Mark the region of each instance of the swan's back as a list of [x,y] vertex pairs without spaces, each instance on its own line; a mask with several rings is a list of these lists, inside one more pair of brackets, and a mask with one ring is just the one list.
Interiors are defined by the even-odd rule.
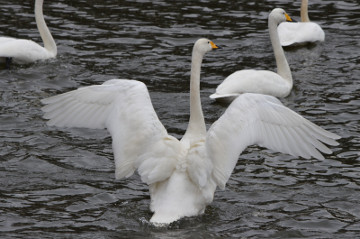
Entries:
[[40,60],[44,60],[56,57],[57,53],[57,49],[56,44],[45,22],[43,14],[43,0],[35,0],[35,16],[37,27],[44,45],[43,47],[36,43],[30,40],[19,39],[8,37],[0,37],[0,58],[4,59],[7,58],[11,58],[13,63],[21,64],[25,64],[34,62]]
[[0,45],[13,40],[15,39],[11,37],[0,37]]
[[277,97],[285,97],[291,92],[292,85],[281,77],[281,76],[274,72],[266,70],[258,70],[251,69],[247,70],[243,70],[237,71],[228,76],[217,88],[215,93],[210,96],[210,98],[217,99],[224,98],[228,98],[235,97],[243,93],[256,93],[276,96]]
[[317,24],[313,22],[300,22],[296,23],[284,22],[285,23],[281,23],[278,27],[278,32],[280,40],[282,46],[287,46],[295,44],[300,44],[310,42],[324,41],[325,37],[325,34],[321,27]]
[[56,53],[48,51],[44,48],[38,44],[30,40],[10,38],[8,37],[4,37],[0,39],[0,57],[6,58],[12,58],[15,63],[24,64],[33,62],[39,60],[47,59],[55,57]]

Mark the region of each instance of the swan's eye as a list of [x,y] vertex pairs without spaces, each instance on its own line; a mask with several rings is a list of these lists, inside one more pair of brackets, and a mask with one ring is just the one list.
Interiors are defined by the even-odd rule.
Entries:
[[208,44],[210,44],[210,41],[208,41]]

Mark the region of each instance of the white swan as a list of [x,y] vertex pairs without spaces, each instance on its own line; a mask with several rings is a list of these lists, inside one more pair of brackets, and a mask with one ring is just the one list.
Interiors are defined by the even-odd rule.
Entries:
[[6,59],[12,59],[12,62],[19,64],[25,64],[34,62],[38,60],[43,60],[56,57],[57,53],[57,47],[55,42],[45,22],[43,14],[43,0],[35,0],[35,17],[37,25],[39,32],[44,44],[44,47],[30,40],[10,38],[11,37],[0,37],[0,58],[3,62]]
[[202,59],[205,53],[218,47],[208,39],[199,39],[194,46],[192,54],[190,89],[190,118],[187,130],[181,141],[169,135],[159,120],[152,105],[146,85],[138,81],[116,79],[107,81],[101,85],[95,85],[82,88],[42,100],[45,105],[42,109],[45,113],[43,118],[50,119],[47,124],[63,127],[85,127],[95,129],[107,128],[112,137],[115,162],[115,175],[117,179],[131,176],[137,168],[142,181],[148,184],[151,197],[151,209],[154,213],[150,221],[156,225],[168,224],[183,217],[194,216],[204,212],[206,205],[212,202],[216,187],[224,188],[236,164],[240,153],[249,145],[256,144],[275,150],[306,158],[314,157],[324,159],[317,149],[325,153],[332,153],[321,141],[331,145],[337,145],[338,136],[322,129],[284,106],[275,97],[256,94],[244,94],[234,101],[207,133],[202,110],[200,96],[200,75]]
[[281,23],[278,28],[279,38],[280,36],[280,41],[282,46],[288,46],[297,44],[301,44],[305,43],[310,42],[324,41],[325,37],[325,33],[319,25],[313,22],[310,22],[308,15],[308,0],[302,0],[301,5],[301,22],[285,23]]
[[216,88],[216,92],[209,97],[221,101],[231,101],[242,93],[257,93],[270,95],[278,97],[286,97],[290,92],[293,86],[293,82],[290,68],[287,61],[283,50],[281,46],[277,32],[277,27],[280,22],[291,21],[291,19],[283,9],[276,8],[269,14],[268,21],[268,28],[277,66],[277,73],[266,70],[256,70],[252,69],[236,71],[230,75]]

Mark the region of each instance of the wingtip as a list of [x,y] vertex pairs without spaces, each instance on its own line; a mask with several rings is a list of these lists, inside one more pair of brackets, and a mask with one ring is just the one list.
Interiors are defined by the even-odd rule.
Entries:
[[215,100],[219,102],[228,103],[230,103],[240,95],[241,94],[225,94],[223,95],[215,93],[209,96],[210,98]]
[[[336,140],[338,140],[342,138],[341,136],[333,133],[333,138]],[[338,142],[338,144],[339,144],[339,143]]]
[[46,103],[47,105],[48,99],[49,98],[43,98],[45,99],[41,99],[40,102],[45,105]]
[[215,92],[213,95],[212,93],[209,97],[209,98],[214,99],[218,98],[217,97]]

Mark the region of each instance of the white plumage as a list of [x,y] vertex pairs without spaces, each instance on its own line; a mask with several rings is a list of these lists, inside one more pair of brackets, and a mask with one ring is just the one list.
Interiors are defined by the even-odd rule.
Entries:
[[3,62],[7,58],[11,58],[13,63],[22,64],[31,63],[39,60],[43,60],[56,57],[57,53],[57,49],[56,44],[45,22],[43,14],[43,0],[35,0],[35,17],[38,29],[44,44],[44,47],[30,40],[12,38],[10,37],[0,37],[0,58]]
[[216,92],[210,96],[210,98],[221,101],[231,101],[242,93],[257,93],[270,95],[278,97],[286,97],[292,89],[293,83],[291,71],[280,43],[279,37],[277,33],[277,27],[280,22],[291,21],[291,19],[282,8],[276,8],[269,14],[268,23],[269,32],[277,66],[277,73],[266,70],[256,70],[252,69],[246,70],[240,70],[235,72],[230,75],[216,88]]
[[308,15],[308,0],[302,0],[301,7],[301,22],[284,22],[279,25],[278,30],[280,41],[282,46],[289,46],[299,44],[309,43],[313,42],[324,41],[325,37],[325,34],[322,28],[316,23],[310,21]]
[[110,80],[101,85],[95,85],[82,88],[42,100],[45,105],[42,109],[45,113],[44,118],[49,119],[48,124],[63,127],[107,128],[112,137],[115,162],[115,174],[118,179],[131,176],[137,168],[142,181],[148,184],[151,197],[151,209],[154,213],[150,221],[156,225],[162,225],[170,223],[184,217],[193,216],[203,213],[207,204],[211,203],[217,186],[223,189],[231,174],[242,151],[249,145],[256,144],[278,151],[306,158],[312,157],[324,159],[318,150],[327,153],[332,153],[321,141],[330,145],[337,145],[338,136],[320,128],[284,106],[275,97],[256,94],[244,94],[237,98],[207,132],[202,111],[200,97],[200,73],[202,59],[205,53],[218,46],[206,39],[200,39],[195,44],[192,55],[191,77],[190,84],[190,118],[188,127],[184,136],[180,141],[169,134],[159,120],[152,105],[147,88],[143,83],[133,80]]

